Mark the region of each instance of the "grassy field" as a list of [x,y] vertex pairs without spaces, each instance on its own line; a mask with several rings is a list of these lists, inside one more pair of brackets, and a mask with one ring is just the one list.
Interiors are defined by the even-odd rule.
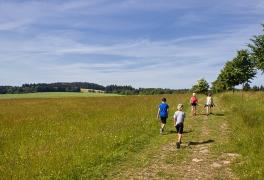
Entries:
[[[0,100],[0,117],[1,121],[0,132],[0,173],[2,177],[19,179],[23,177],[24,179],[47,178],[81,178],[100,177],[109,169],[125,158],[127,153],[135,153],[141,149],[158,135],[158,124],[156,118],[157,105],[160,103],[161,96],[118,96],[114,97],[92,98],[84,98],[36,99],[10,99]],[[184,100],[184,96],[167,96],[171,102]],[[176,103],[171,107],[175,109]]]
[[242,155],[240,162],[234,165],[234,169],[239,176],[244,179],[263,179],[264,177],[264,117],[264,92],[248,92],[243,95],[243,99],[241,93],[231,94],[233,93],[227,93],[221,96],[222,102],[226,103],[225,104],[225,109],[231,129],[229,142],[224,149],[227,151],[233,151]]
[[117,94],[101,93],[88,93],[70,92],[45,92],[41,93],[34,93],[16,94],[0,94],[0,99],[16,99],[23,98],[21,99],[30,98],[57,98],[74,97],[96,97],[113,96],[118,96]]
[[[90,97],[84,98],[77,97],[67,98],[26,98],[0,99],[0,179],[85,179],[109,177],[120,171],[145,166],[151,163],[151,154],[155,154],[157,149],[177,138],[175,133],[164,136],[159,136],[159,124],[156,118],[157,107],[162,96],[119,96],[94,98]],[[240,178],[259,178],[264,177],[264,160],[263,156],[264,148],[264,129],[263,116],[264,104],[263,93],[245,93],[242,101],[240,93],[233,94],[225,93],[216,96],[219,112],[205,121],[203,115],[191,120],[187,112],[186,130],[191,132],[183,136],[185,141],[203,140],[214,139],[212,150],[223,152],[235,152],[242,155],[238,162],[231,166]],[[169,166],[175,166],[180,163],[184,162],[194,154],[192,149],[185,149],[176,153],[172,151],[168,152],[169,156],[165,159]],[[175,111],[178,103],[184,103],[185,111],[189,112],[188,102],[189,94],[180,94],[178,95],[166,95],[170,108],[170,116]],[[230,129],[229,133],[223,132],[219,127],[223,122],[227,122]],[[170,120],[165,131],[170,132],[175,131]],[[202,130],[201,123],[205,125],[207,134],[201,134]],[[162,171],[159,176],[164,176]],[[224,174],[219,173],[219,178]],[[201,106],[199,111],[203,110]]]

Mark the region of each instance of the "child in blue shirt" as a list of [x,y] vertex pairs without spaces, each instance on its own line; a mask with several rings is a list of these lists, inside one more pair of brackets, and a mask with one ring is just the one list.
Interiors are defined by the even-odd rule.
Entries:
[[162,134],[163,133],[167,118],[168,118],[168,111],[169,107],[167,103],[166,102],[166,98],[162,98],[162,102],[159,106],[158,112],[157,114],[157,118],[160,119],[161,128],[160,129],[160,134]]

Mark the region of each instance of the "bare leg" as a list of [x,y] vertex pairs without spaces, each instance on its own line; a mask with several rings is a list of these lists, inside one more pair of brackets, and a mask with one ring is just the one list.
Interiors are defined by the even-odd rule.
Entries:
[[176,148],[179,149],[180,147],[182,136],[182,134],[178,133],[178,140],[176,144]]
[[160,134],[162,134],[164,130],[165,124],[161,122],[161,125]]
[[178,134],[178,142],[182,143],[181,142],[182,138],[182,134]]
[[195,116],[196,114],[196,106],[191,106],[192,111],[192,115]]
[[164,129],[165,125],[166,124],[161,123],[161,129]]

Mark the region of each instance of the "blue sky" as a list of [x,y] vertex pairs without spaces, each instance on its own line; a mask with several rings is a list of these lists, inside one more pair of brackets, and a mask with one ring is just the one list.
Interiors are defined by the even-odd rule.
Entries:
[[[261,33],[260,23],[264,23],[264,0],[258,0],[158,0],[44,0],[37,0],[33,1],[27,0],[14,1],[10,0],[0,0],[0,85],[20,85],[24,83],[51,82],[65,82],[84,81],[98,83],[104,85],[114,84],[123,85],[131,85],[135,87],[189,88],[199,79],[204,78],[209,82],[214,81],[226,61],[232,59],[238,50],[246,48],[250,38],[254,35]],[[264,75],[259,74],[253,83],[259,85],[264,82]]]

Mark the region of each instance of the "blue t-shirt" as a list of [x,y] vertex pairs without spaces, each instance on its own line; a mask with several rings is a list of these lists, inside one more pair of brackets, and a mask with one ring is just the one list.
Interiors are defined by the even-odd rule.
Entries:
[[160,117],[168,117],[168,110],[169,106],[165,103],[161,103],[159,106],[160,112],[159,113]]

